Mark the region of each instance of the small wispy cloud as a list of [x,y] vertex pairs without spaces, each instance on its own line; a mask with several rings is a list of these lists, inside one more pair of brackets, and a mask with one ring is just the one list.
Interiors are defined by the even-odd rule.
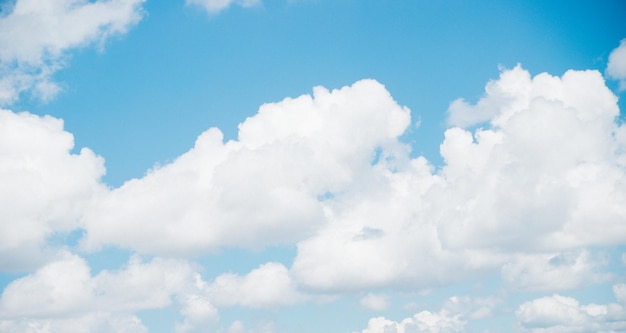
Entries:
[[75,49],[95,44],[101,48],[110,37],[125,34],[133,26],[140,21],[143,15],[142,5],[145,0],[118,0],[89,2],[80,0],[53,0],[49,1],[17,0],[12,6],[5,9],[10,13],[0,16],[0,105],[8,105],[16,101],[22,93],[28,92],[33,96],[45,101],[54,97],[62,89],[53,79],[54,73],[65,67],[70,57],[69,51]]
[[619,46],[610,53],[606,70],[607,77],[614,79],[619,80],[620,84],[620,90],[626,90],[626,39],[621,41]]
[[210,14],[216,14],[226,9],[232,5],[237,5],[246,8],[248,8],[261,5],[262,0],[186,0],[186,4],[189,5],[199,6],[203,8]]

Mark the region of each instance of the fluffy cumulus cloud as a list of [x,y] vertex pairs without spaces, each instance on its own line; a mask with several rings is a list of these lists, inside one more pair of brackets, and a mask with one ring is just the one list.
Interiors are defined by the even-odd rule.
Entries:
[[502,301],[495,298],[473,298],[466,296],[453,296],[446,301],[441,310],[434,312],[427,310],[420,311],[411,317],[402,320],[398,322],[382,317],[371,318],[368,322],[368,326],[360,333],[407,333],[412,332],[435,333],[442,333],[465,332],[467,321],[475,319],[481,319],[492,316],[494,307]]
[[237,305],[254,308],[264,308],[295,304],[306,300],[310,297],[298,291],[296,283],[292,280],[286,267],[279,263],[271,263],[264,264],[250,272],[245,276],[229,273],[218,276],[212,283],[207,285],[205,290],[214,303],[219,306],[232,306]]
[[619,46],[610,53],[608,62],[606,72],[609,77],[620,81],[620,90],[626,89],[626,39],[621,41]]
[[141,310],[167,307],[176,301],[179,305],[184,320],[178,327],[179,331],[184,332],[192,331],[195,326],[217,319],[217,311],[205,297],[200,286],[205,283],[187,262],[154,258],[151,262],[144,262],[135,255],[123,269],[115,271],[102,271],[93,276],[86,261],[75,255],[66,252],[62,257],[45,265],[35,272],[12,282],[4,289],[0,298],[0,326],[3,332],[54,332],[58,331],[71,332],[82,332],[86,330],[96,332],[114,331],[119,332],[141,332],[147,330],[133,312]]
[[[626,130],[614,121],[619,112],[614,94],[606,87],[600,73],[593,71],[569,71],[560,78],[543,73],[533,77],[519,66],[502,72],[500,79],[488,83],[485,95],[475,106],[459,100],[450,107],[450,122],[471,126],[480,123],[484,126],[473,131],[455,126],[446,131],[440,150],[446,164],[437,171],[424,157],[410,158],[409,149],[399,138],[410,124],[409,110],[397,104],[386,89],[376,81],[364,80],[334,91],[316,87],[312,94],[266,104],[239,126],[239,139],[225,142],[219,129],[211,128],[199,136],[194,147],[169,164],[149,171],[145,177],[128,181],[118,188],[101,192],[98,180],[103,171],[100,160],[87,149],[79,155],[70,154],[72,136],[62,131],[58,120],[4,112],[13,123],[54,123],[41,133],[58,132],[59,149],[46,148],[57,141],[15,131],[28,137],[4,140],[8,146],[20,141],[28,149],[16,151],[14,159],[21,161],[20,173],[33,167],[39,177],[47,175],[55,191],[39,191],[28,173],[21,178],[3,170],[15,185],[6,192],[7,200],[17,200],[14,215],[38,227],[39,233],[28,233],[15,247],[33,243],[39,245],[55,230],[85,229],[82,249],[95,250],[107,244],[155,255],[198,255],[227,246],[255,248],[273,244],[297,243],[298,253],[288,275],[305,289],[328,291],[364,290],[371,287],[432,288],[475,274],[501,271],[507,281],[522,289],[553,288],[543,282],[547,276],[569,276],[569,282],[555,290],[605,278],[595,272],[601,265],[580,248],[625,242],[626,194]],[[51,193],[47,200],[32,200],[30,193]],[[20,224],[4,224],[3,228],[19,234]],[[8,195],[19,188],[24,197]],[[83,200],[98,191],[97,200]],[[27,158],[29,149],[34,149],[33,157]],[[73,176],[62,182],[64,174]],[[34,205],[23,210],[19,205]]]
[[376,317],[369,320],[368,327],[361,331],[361,333],[403,333],[407,332],[440,333],[444,333],[463,332],[465,324],[458,316],[450,314],[445,311],[436,312],[422,311],[413,316],[398,322],[387,319],[383,317]]
[[[366,177],[350,183],[326,205],[328,222],[313,236],[298,243],[298,254],[291,270],[301,282],[314,289],[333,290],[360,289],[393,285],[400,287],[429,287],[452,282],[459,276],[466,277],[510,263],[503,272],[508,276],[523,264],[517,253],[529,253],[539,260],[560,251],[593,245],[616,244],[624,241],[626,210],[626,129],[615,122],[618,115],[617,99],[606,86],[600,73],[595,71],[569,71],[560,78],[543,73],[533,77],[519,66],[502,72],[501,77],[487,85],[485,96],[475,106],[459,100],[450,107],[450,122],[462,126],[483,126],[473,131],[455,126],[447,130],[440,150],[446,164],[437,172],[422,158],[408,159],[405,155],[379,159],[370,169]],[[581,274],[569,286],[598,278],[593,272],[593,264],[582,255],[571,259],[564,253],[562,259],[534,266],[534,274],[565,275],[569,272]],[[530,288],[539,281],[528,273],[523,284]]]
[[440,227],[444,234],[443,241],[450,246],[459,247],[471,246],[534,249],[540,250],[619,242],[623,233],[624,203],[625,160],[624,131],[615,121],[619,113],[617,99],[605,85],[602,76],[597,71],[568,71],[561,78],[542,73],[533,78],[518,66],[512,70],[503,72],[500,80],[489,83],[486,96],[476,104],[450,110],[452,119],[458,114],[483,113],[486,107],[492,115],[486,129],[477,129],[474,134],[458,128],[449,129],[441,149],[447,164],[442,171],[449,183],[462,192],[457,212],[447,216]]
[[368,321],[368,327],[360,333],[399,333],[412,332],[435,333],[443,333],[462,332],[464,328],[464,323],[454,316],[449,316],[446,312],[434,313],[427,311],[423,311],[405,319],[400,322],[397,322],[380,317],[373,318]]
[[[450,124],[440,148],[445,165],[436,169],[424,157],[412,157],[401,136],[411,123],[408,109],[399,105],[381,83],[367,79],[333,91],[318,86],[311,94],[262,105],[257,113],[240,124],[238,139],[225,142],[219,129],[208,129],[197,138],[194,147],[169,164],[152,169],[142,178],[129,180],[118,188],[108,189],[98,182],[104,171],[102,159],[86,148],[74,154],[72,138],[58,119],[0,111],[0,172],[2,203],[10,203],[0,212],[2,220],[16,223],[0,223],[0,258],[5,268],[41,254],[52,234],[84,230],[78,249],[96,251],[104,246],[116,246],[149,255],[191,257],[230,247],[259,248],[275,244],[298,244],[292,267],[270,261],[244,275],[227,273],[204,281],[186,261],[159,258],[146,263],[134,257],[123,270],[92,275],[83,259],[59,251],[40,270],[8,285],[0,299],[1,327],[14,332],[28,326],[63,328],[70,324],[55,317],[74,318],[103,331],[112,325],[144,329],[133,313],[142,309],[178,306],[182,317],[174,330],[190,333],[217,320],[217,307],[273,307],[320,299],[316,295],[351,292],[363,293],[362,306],[379,312],[389,305],[383,295],[364,294],[374,288],[418,291],[442,286],[484,274],[501,274],[507,285],[519,290],[557,291],[611,278],[601,271],[609,264],[602,254],[585,248],[626,243],[626,128],[615,121],[619,113],[617,100],[597,71],[567,71],[561,78],[544,73],[533,77],[519,66],[502,72],[499,79],[488,83],[484,97],[472,105],[460,99],[450,105]],[[454,298],[441,311],[422,311],[398,323],[382,317],[372,319],[364,332],[453,332],[462,330],[467,320],[489,316],[496,301]],[[614,306],[584,308],[568,299],[554,296],[522,305],[517,315],[524,328],[531,330],[551,327],[532,313],[543,305],[594,320],[597,313],[612,314]],[[621,303],[624,288],[617,286],[616,297]],[[233,322],[232,332],[247,330]]]
[[381,84],[371,80],[364,80],[338,90],[329,91],[321,87],[314,89],[314,94],[263,105],[257,114],[240,124],[238,140],[224,143],[221,131],[213,127],[199,136],[193,148],[170,164],[150,171],[145,177],[129,181],[97,202],[86,215],[85,222],[87,234],[82,246],[93,249],[104,244],[111,244],[143,252],[161,254],[197,254],[224,246],[258,247],[271,244],[297,241],[306,237],[326,220],[327,210],[324,198],[371,174],[370,163],[378,148],[395,149],[398,144],[396,140],[409,123],[409,111],[399,106]]
[[9,14],[0,17],[0,105],[13,103],[22,92],[29,91],[35,96],[45,100],[54,96],[61,88],[52,80],[53,73],[64,66],[69,50],[95,43],[102,45],[110,36],[124,34],[142,18],[141,6],[144,0],[101,0],[97,1],[77,0],[53,0],[49,1],[25,0],[18,0],[11,6],[5,6],[10,10]]
[[[132,256],[127,264],[119,270],[104,270],[94,275],[86,261],[75,254],[64,252],[59,258],[43,266],[35,272],[11,282],[3,291],[0,297],[0,326],[3,332],[21,332],[30,329],[34,332],[53,331],[84,332],[85,328],[95,332],[145,332],[146,328],[136,314],[139,310],[171,308],[177,308],[182,319],[173,326],[174,332],[204,332],[209,328],[215,328],[219,318],[218,307],[241,306],[251,308],[265,308],[289,305],[311,300],[325,300],[329,297],[306,295],[298,290],[296,284],[290,278],[286,267],[278,263],[264,264],[243,276],[228,273],[217,276],[211,281],[204,280],[191,263],[181,260],[155,258],[146,262],[136,255]],[[235,322],[229,331],[247,331],[241,322]]]
[[205,332],[207,327],[217,320],[218,316],[217,309],[207,298],[197,294],[184,295],[182,301],[182,306],[180,311],[184,318],[182,322],[175,325],[175,333],[194,332]]
[[[370,78],[336,90],[315,87],[313,93],[263,105],[240,125],[237,139],[225,142],[220,129],[210,128],[198,137],[193,147],[170,163],[148,171],[144,176],[112,189],[101,183],[105,160],[86,147],[76,151],[72,134],[65,131],[59,118],[0,110],[0,271],[31,271],[7,285],[0,296],[0,332],[148,332],[137,313],[150,309],[174,309],[180,317],[170,330],[180,333],[217,329],[219,307],[269,308],[329,300],[346,293],[361,295],[360,306],[371,311],[387,311],[393,300],[372,290],[423,291],[486,275],[500,275],[508,291],[559,292],[616,278],[605,271],[612,264],[602,248],[626,243],[626,126],[619,123],[617,100],[598,71],[568,71],[559,77],[544,73],[533,76],[518,65],[487,84],[484,96],[474,103],[459,99],[450,103],[447,129],[439,149],[444,163],[436,168],[423,157],[415,157],[401,137],[411,124],[410,111],[397,103],[383,85]],[[95,45],[102,47],[111,36],[123,35],[143,18],[143,0],[16,0],[0,6],[0,105],[12,104],[24,93],[46,101],[61,89],[52,76],[67,64],[72,49]],[[536,333],[626,331],[626,284],[614,284],[615,303],[585,305],[573,298],[556,294],[524,302],[514,311],[521,331]],[[490,317],[502,300],[494,298],[451,297],[438,312],[424,309],[400,322],[383,317],[371,318],[362,333],[462,332],[470,320]],[[224,273],[206,280],[188,259],[228,248],[256,249],[279,244],[297,245],[297,252],[291,266],[267,261],[246,274]],[[122,269],[92,272],[87,261],[72,251],[97,251],[108,245],[136,252]],[[626,90],[626,43],[626,39],[610,54],[606,74]],[[261,5],[261,0],[186,0],[187,5],[200,6],[213,15],[232,6],[251,7]],[[264,323],[248,328],[240,321],[233,321],[225,332],[273,332],[273,323]],[[62,244],[67,237],[79,237],[78,245]]]
[[620,332],[626,330],[626,285],[618,284],[613,287],[614,294],[618,302],[601,305],[595,304],[582,305],[576,299],[555,294],[551,296],[539,298],[522,304],[515,313],[523,331],[535,333],[567,333],[590,332]]
[[105,189],[98,180],[104,173],[103,159],[84,147],[77,153],[71,152],[74,147],[73,135],[63,130],[63,121],[49,116],[41,117],[27,113],[16,113],[6,110],[0,110],[0,188],[0,201],[2,205],[0,212],[0,271],[20,270],[34,267],[47,257],[54,256],[52,249],[46,245],[46,240],[53,235],[67,233],[78,227],[81,214],[92,198]]
[[532,254],[520,255],[502,267],[502,275],[505,281],[515,288],[521,290],[550,291],[574,289],[588,283],[608,281],[612,276],[602,271],[608,263],[608,259],[599,254],[594,256],[586,249],[574,252],[570,251],[556,254]]
[[234,4],[246,8],[257,6],[263,2],[260,0],[186,0],[186,4],[189,5],[199,6],[203,8],[210,14],[215,14],[229,7]]

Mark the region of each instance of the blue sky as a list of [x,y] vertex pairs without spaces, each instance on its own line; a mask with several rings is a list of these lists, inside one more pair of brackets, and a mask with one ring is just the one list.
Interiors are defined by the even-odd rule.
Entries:
[[0,5],[0,179],[5,186],[0,193],[0,332],[363,332],[585,332],[626,330],[626,134],[623,97],[626,86],[626,6],[616,1],[499,1],[213,0],[147,1],[17,0]]

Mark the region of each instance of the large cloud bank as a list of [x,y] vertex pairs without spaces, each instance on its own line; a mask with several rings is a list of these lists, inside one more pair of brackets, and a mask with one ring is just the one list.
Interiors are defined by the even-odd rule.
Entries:
[[239,125],[239,140],[223,143],[221,131],[213,127],[200,135],[192,149],[170,164],[150,170],[144,178],[131,180],[98,201],[85,215],[86,238],[83,243],[88,249],[109,243],[141,252],[164,255],[175,254],[195,254],[225,246],[257,247],[276,243],[295,242],[310,235],[327,220],[327,206],[323,196],[340,192],[373,172],[370,163],[377,148],[390,149],[398,145],[397,139],[409,123],[409,110],[397,105],[383,86],[370,79],[332,92],[320,87],[315,89],[313,96],[306,95],[262,106],[257,114]]
[[[546,255],[546,262],[561,255],[572,256],[561,252],[591,245],[617,244],[624,241],[626,211],[625,130],[614,122],[619,112],[614,95],[606,87],[600,74],[594,71],[569,71],[562,78],[541,74],[533,78],[519,67],[503,72],[499,80],[489,83],[486,96],[473,106],[461,101],[451,104],[450,117],[452,123],[465,119],[480,119],[475,115],[492,114],[490,118],[482,120],[482,126],[472,132],[458,127],[447,129],[441,151],[446,165],[436,174],[423,158],[409,159],[405,156],[379,159],[370,169],[371,174],[340,191],[328,205],[328,221],[314,236],[299,243],[293,271],[307,286],[324,289],[366,288],[392,285],[422,287],[449,282],[462,270],[469,274],[504,265],[541,264],[540,260],[526,261],[527,256]],[[580,262],[581,270],[587,270],[592,261],[582,260],[554,260],[552,264],[567,267]]]
[[[95,330],[140,331],[144,328],[134,312],[177,304],[183,319],[175,328],[182,333],[217,321],[219,307],[241,306],[254,308],[287,305],[321,299],[324,295],[384,288],[403,290],[425,290],[480,276],[500,274],[511,289],[551,291],[573,289],[585,283],[611,280],[610,274],[602,273],[606,262],[594,249],[626,242],[626,129],[618,123],[617,99],[597,71],[567,71],[561,78],[544,73],[533,77],[519,66],[502,72],[500,78],[488,83],[485,95],[475,105],[458,99],[449,108],[450,125],[440,148],[445,164],[437,169],[422,157],[413,158],[401,137],[411,123],[409,110],[399,105],[381,83],[366,79],[336,90],[315,87],[313,94],[262,105],[257,114],[240,123],[238,139],[224,142],[221,132],[214,127],[199,135],[193,148],[169,164],[153,168],[142,178],[129,180],[119,188],[110,189],[99,181],[104,171],[102,159],[86,148],[74,154],[72,139],[58,119],[2,110],[0,175],[2,199],[13,209],[3,210],[1,270],[15,269],[14,257],[42,258],[37,253],[56,246],[47,242],[52,234],[81,230],[83,235],[74,251],[96,251],[109,245],[157,258],[145,263],[134,257],[123,270],[92,275],[84,259],[57,246],[56,255],[41,269],[8,285],[0,299],[1,329],[18,332],[31,325],[56,330],[72,331],[59,316],[76,318]],[[245,275],[228,273],[211,279],[203,278],[187,259],[229,247],[260,248],[278,244],[296,244],[298,250],[291,267],[270,261]],[[438,312],[422,311],[400,323],[380,317],[372,319],[364,332],[460,331],[471,314],[445,308]],[[567,306],[588,314],[600,308],[583,307],[569,299],[555,296],[522,305],[516,315],[526,330],[545,323],[532,312],[545,303],[556,309]],[[361,300],[364,307],[381,310],[387,307],[385,296],[370,294]],[[148,295],[132,281],[162,292]],[[623,287],[617,286],[616,297],[623,301]],[[606,316],[616,307],[606,306]]]

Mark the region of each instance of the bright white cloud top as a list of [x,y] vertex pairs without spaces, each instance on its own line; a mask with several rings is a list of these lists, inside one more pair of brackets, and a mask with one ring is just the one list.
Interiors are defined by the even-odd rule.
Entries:
[[[363,333],[454,332],[620,332],[626,329],[626,129],[618,100],[624,84],[624,41],[607,52],[606,68],[533,74],[521,65],[500,68],[499,77],[488,82],[480,98],[454,99],[438,118],[447,128],[429,138],[440,151],[436,159],[420,152],[412,133],[423,129],[422,117],[396,97],[393,87],[374,78],[353,80],[339,87],[312,85],[312,92],[265,101],[254,114],[242,115],[235,135],[228,128],[204,127],[190,149],[117,186],[106,183],[106,156],[93,147],[77,149],[78,135],[68,128],[72,118],[18,110],[25,93],[47,101],[60,91],[52,74],[70,65],[71,50],[95,44],[104,54],[109,36],[127,34],[151,9],[141,1],[54,1],[45,4],[21,0],[4,6],[0,22],[0,101],[7,108],[0,111],[0,293],[0,332],[359,332]],[[225,20],[257,7],[257,15],[269,15],[276,4],[257,1],[188,1],[181,4],[183,12],[202,7],[210,14],[201,20]],[[289,3],[281,10],[305,4]]]

